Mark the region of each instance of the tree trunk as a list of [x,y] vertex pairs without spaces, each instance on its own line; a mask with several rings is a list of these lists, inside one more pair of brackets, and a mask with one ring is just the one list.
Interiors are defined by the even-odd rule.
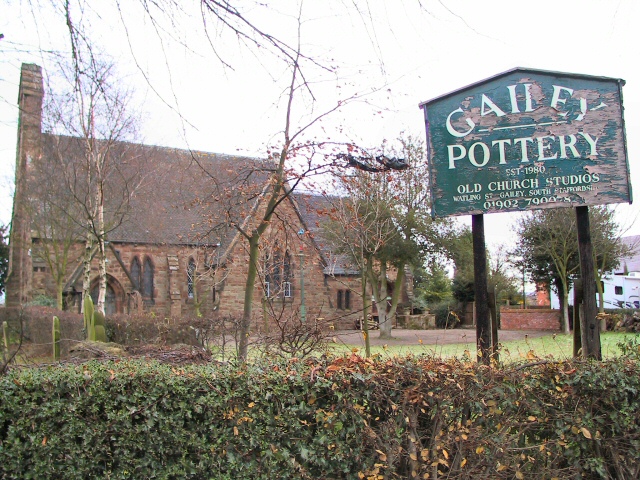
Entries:
[[379,326],[381,339],[391,339],[392,322],[387,312],[388,300],[388,287],[386,275],[387,272],[386,265],[383,261],[380,266],[380,272],[379,281],[375,289],[378,293],[375,298],[378,314]]
[[98,189],[97,200],[97,217],[98,237],[99,269],[99,286],[98,297],[96,306],[96,310],[105,315],[105,302],[107,286],[106,260],[105,239],[104,214],[104,197],[102,188],[102,184]]
[[60,276],[59,275],[57,279],[56,277],[56,303],[57,309],[62,311],[63,309],[63,296],[64,280],[65,279]]
[[198,318],[202,317],[202,314],[200,309],[202,302],[199,298],[197,291],[198,291],[197,286],[195,279],[194,278],[193,285],[193,297],[194,313]]
[[394,318],[396,314],[399,301],[400,295],[402,291],[402,284],[404,280],[405,276],[405,266],[398,267],[396,279],[394,283],[394,289],[392,295],[391,304],[391,308],[389,312],[389,317]]
[[367,291],[367,277],[364,271],[361,277],[362,290],[363,308],[362,329],[364,333],[365,347],[366,358],[369,358],[371,355],[371,351],[369,333],[368,317],[370,309]]
[[253,297],[255,286],[255,281],[257,277],[259,254],[259,241],[260,237],[256,232],[249,240],[249,260],[247,278],[245,286],[244,308],[242,320],[240,325],[238,354],[240,362],[246,362],[248,353],[248,344],[252,317]]
[[563,320],[562,324],[563,328],[563,333],[568,334],[570,333],[569,315],[568,310],[568,298],[569,296],[566,290],[563,294],[563,299],[562,314]]
[[99,282],[98,297],[96,307],[96,311],[101,312],[104,316],[105,312],[105,305],[107,285],[106,272],[106,257],[104,237],[101,237],[98,242],[99,246],[98,250],[99,258]]
[[[604,292],[601,275],[600,275],[598,270],[595,271],[596,281],[596,287],[598,298],[598,313],[604,313]],[[602,328],[601,331],[605,331]],[[605,328],[606,330],[606,323]]]
[[570,333],[569,323],[568,306],[568,289],[565,282],[559,278],[555,283],[558,294],[558,298],[560,303],[561,319],[561,325],[563,333],[568,334]]
[[84,314],[84,299],[91,294],[90,290],[91,284],[91,264],[93,244],[93,239],[91,233],[90,227],[88,226],[86,231],[85,248],[83,259],[83,279],[82,294],[81,309]]

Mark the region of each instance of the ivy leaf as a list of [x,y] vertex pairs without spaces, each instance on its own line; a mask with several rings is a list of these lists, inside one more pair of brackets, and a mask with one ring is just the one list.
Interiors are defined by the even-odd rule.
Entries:
[[310,453],[308,449],[304,447],[301,447],[300,450],[300,457],[304,460],[308,460],[309,456],[309,452]]
[[591,439],[592,437],[592,436],[589,430],[584,427],[583,427],[580,429],[582,433],[587,439]]

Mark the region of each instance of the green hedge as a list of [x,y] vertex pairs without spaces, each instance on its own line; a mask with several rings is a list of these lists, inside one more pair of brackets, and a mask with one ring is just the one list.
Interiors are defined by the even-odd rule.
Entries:
[[500,368],[483,367],[471,362],[447,361],[426,357],[368,360],[355,355],[331,359],[244,366],[214,365],[180,368],[149,362],[127,361],[14,370],[0,380],[0,478],[12,479],[161,478],[263,479],[440,478],[638,478],[640,453],[640,364],[635,356],[598,363],[549,363],[541,360]]

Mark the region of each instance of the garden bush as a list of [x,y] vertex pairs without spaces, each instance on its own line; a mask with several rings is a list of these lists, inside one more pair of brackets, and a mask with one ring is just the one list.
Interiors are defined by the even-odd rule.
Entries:
[[456,302],[449,301],[445,301],[432,305],[429,309],[430,313],[434,314],[437,328],[447,329],[456,328],[460,323],[460,314],[456,311],[456,307],[460,307],[454,303]]
[[637,343],[625,346],[625,356],[605,362],[554,362],[536,358],[503,367],[489,367],[462,360],[443,360],[427,356],[367,360],[359,356],[255,363],[250,365],[218,365],[178,367],[142,361],[98,362],[57,367],[14,369],[0,379],[0,478],[158,478],[265,479],[288,478],[316,479],[401,478],[541,478],[638,478],[640,471],[640,356]]

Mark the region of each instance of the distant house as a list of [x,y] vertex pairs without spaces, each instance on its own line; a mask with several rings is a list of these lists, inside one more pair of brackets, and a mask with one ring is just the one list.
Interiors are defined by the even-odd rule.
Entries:
[[[640,236],[629,236],[625,237],[621,237],[621,241],[630,249],[631,254],[621,259],[617,268],[612,272],[607,273],[602,276],[603,296],[604,308],[640,308]],[[552,308],[558,308],[559,302],[556,295],[552,295]],[[569,297],[569,302],[573,304],[573,289],[570,290]]]
[[[265,206],[265,193],[274,166],[268,160],[119,142],[109,152],[118,167],[110,180],[105,209],[107,217],[107,313],[127,313],[144,310],[165,316],[191,315],[197,310],[206,315],[242,316],[249,257],[247,243],[234,226],[248,226]],[[78,309],[82,289],[83,217],[70,208],[66,210],[75,221],[56,233],[46,207],[53,191],[61,203],[82,195],[82,187],[69,180],[82,156],[82,139],[48,134],[41,131],[43,90],[40,66],[24,64],[22,68],[19,97],[20,113],[17,150],[16,179],[10,248],[10,271],[6,289],[6,306],[24,305],[38,295],[55,296],[56,287],[50,261],[54,251],[51,247],[65,235],[72,235],[63,276],[65,308]],[[292,194],[284,198],[262,242],[261,261],[253,300],[255,321],[261,321],[264,314],[294,313],[300,310],[303,290],[306,310],[310,317],[322,317],[333,322],[337,328],[351,328],[362,309],[359,273],[342,258],[332,254],[329,246],[321,238],[323,198],[312,194]],[[98,261],[92,251],[91,280],[94,293],[98,283]]]
[[621,259],[620,263],[614,272],[606,275],[602,278],[604,290],[604,308],[640,308],[640,236],[628,236],[621,238],[622,242],[629,248],[631,254]]

